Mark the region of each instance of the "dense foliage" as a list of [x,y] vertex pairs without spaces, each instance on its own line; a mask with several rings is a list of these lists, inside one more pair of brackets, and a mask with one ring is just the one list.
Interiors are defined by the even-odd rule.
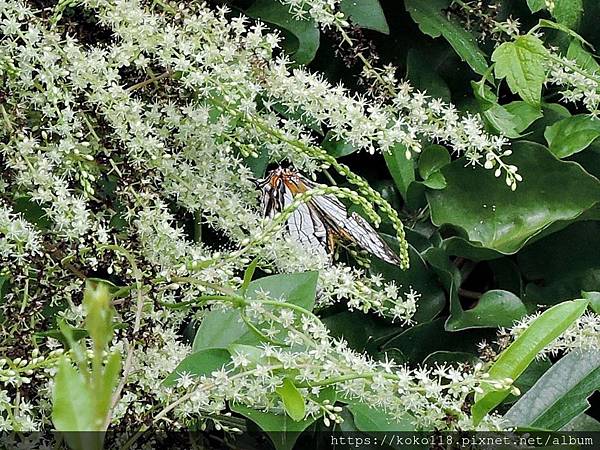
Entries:
[[[125,0],[0,1],[0,431],[123,431],[112,437],[127,447],[145,443],[140,434],[151,427],[201,430],[205,446],[219,448],[252,430],[264,430],[278,450],[319,440],[318,430],[505,430],[517,427],[547,430],[599,430],[600,424],[588,411],[600,384],[600,105],[600,67],[593,50],[600,47],[599,6],[593,0],[279,0],[184,2]],[[334,254],[295,240],[288,222],[309,200],[331,194],[375,226],[399,257],[399,265],[388,264],[339,238]],[[263,217],[257,181],[277,165],[292,166],[320,184],[296,196],[272,217]],[[103,434],[66,434],[66,445],[73,449],[101,449]]]

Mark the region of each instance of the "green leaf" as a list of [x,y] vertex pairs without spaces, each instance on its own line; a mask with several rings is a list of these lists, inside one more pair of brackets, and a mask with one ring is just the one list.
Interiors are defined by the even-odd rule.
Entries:
[[539,38],[529,35],[518,36],[513,42],[506,42],[499,46],[492,54],[492,59],[495,63],[494,70],[496,77],[500,79],[505,78],[512,92],[520,95],[523,100],[536,106],[540,104],[541,90],[545,79],[547,51]]
[[414,165],[414,160],[406,158],[406,147],[401,144],[395,144],[389,151],[383,153],[386,164],[395,183],[395,184],[403,198],[406,199],[408,188],[411,183],[415,180]]
[[590,351],[572,351],[555,363],[537,382],[504,416],[512,426],[541,428],[551,430],[559,430],[577,416],[585,411],[589,406],[587,399],[592,393],[600,387],[600,350],[592,350]]
[[532,13],[533,12],[534,13],[546,8],[546,1],[544,0],[527,0],[527,3]]
[[584,10],[583,5],[583,0],[554,0],[555,6],[551,12],[553,17],[560,23],[571,29],[575,29],[580,22]]
[[363,432],[404,432],[415,431],[414,418],[407,413],[400,419],[395,419],[380,408],[374,408],[369,405],[359,402],[351,401],[348,408],[352,414],[356,427]]
[[590,306],[593,311],[597,314],[600,314],[600,292],[582,292],[582,297],[590,301]]
[[330,155],[336,158],[342,157],[354,153],[357,149],[351,145],[347,143],[342,140],[337,139],[332,132],[328,132],[323,141],[321,145],[324,150]]
[[286,413],[296,422],[303,420],[305,416],[306,410],[305,400],[300,392],[289,378],[285,378],[283,381],[283,385],[276,388],[275,390],[282,400],[283,402]]
[[289,11],[289,7],[284,5],[276,0],[256,0],[245,12],[251,17],[260,19],[277,26],[291,33],[297,41],[297,45],[292,47],[286,39],[286,44],[284,47],[291,55],[297,64],[307,64],[312,61],[319,47],[320,35],[319,29],[317,25],[312,19],[308,20],[296,20]]
[[441,170],[447,180],[447,189],[430,191],[427,195],[433,223],[438,226],[446,224],[462,228],[473,244],[507,254],[515,253],[533,237],[555,222],[575,219],[600,200],[600,182],[581,169],[577,163],[559,161],[541,145],[527,142],[517,142],[512,145],[514,154],[506,161],[518,167],[523,179],[519,184],[516,192],[512,192],[502,181],[494,177],[493,171],[480,168],[464,168],[464,160],[457,160]]
[[543,116],[541,109],[523,101],[516,101],[505,105],[495,104],[483,112],[483,116],[494,129],[499,132],[510,138],[517,138],[521,137],[521,133],[527,129],[533,122]]
[[453,308],[445,326],[447,330],[452,331],[470,328],[491,327],[508,327],[512,326],[514,322],[527,314],[527,311],[523,303],[517,296],[510,292],[501,290],[491,290],[484,293],[474,308],[467,310],[462,310],[460,303]]
[[180,376],[185,373],[198,377],[205,375],[209,375],[214,371],[219,370],[231,360],[230,354],[225,348],[209,348],[194,352],[182,360],[174,371],[165,378],[162,384],[167,387],[175,386]]
[[439,173],[440,169],[450,163],[451,159],[447,149],[440,145],[430,145],[424,149],[419,157],[418,164],[419,175],[425,180],[426,180],[436,173]]
[[95,423],[95,406],[94,395],[82,374],[81,375],[64,357],[59,363],[54,382],[52,401],[52,419],[54,426],[57,431],[65,432],[64,437],[66,441],[73,450],[101,450],[103,442],[103,433],[81,433],[100,430],[102,424]]
[[308,419],[296,422],[287,415],[282,415],[266,412],[258,411],[241,404],[230,404],[230,409],[246,417],[256,423],[261,429],[267,433],[277,450],[291,450],[300,434],[314,422],[314,419]]
[[418,0],[404,0],[405,7],[422,32],[434,38],[442,36],[447,40],[459,56],[478,74],[483,75],[486,73],[488,66],[485,55],[478,46],[475,37],[460,25],[448,19],[445,11],[451,4],[451,0],[430,0],[426,1]]
[[260,291],[268,292],[270,297],[277,299],[282,299],[286,302],[300,306],[309,311],[313,311],[318,277],[318,272],[313,271],[305,272],[280,274],[264,277],[253,281],[248,285],[247,297],[251,299],[256,297]]
[[341,0],[339,7],[346,17],[350,18],[352,22],[360,27],[378,31],[385,34],[389,34],[389,28],[384,13],[378,0]]
[[248,331],[247,327],[242,323],[238,309],[234,309],[223,311],[218,309],[214,309],[203,316],[202,321],[195,336],[192,348],[192,352],[212,348],[225,348],[236,341]]
[[579,40],[573,39],[570,44],[567,51],[567,59],[575,61],[579,67],[589,73],[600,73],[600,66],[592,54],[584,49],[581,42]]
[[[204,316],[194,339],[193,351],[211,348],[226,348],[233,343],[243,341],[247,344],[256,343],[260,341],[242,321],[239,310],[237,309],[225,310],[213,309]],[[246,294],[247,298],[255,298],[258,292],[263,291],[269,292],[270,296],[276,299],[282,299],[289,303],[293,303],[310,311],[313,309],[316,292],[316,286],[318,278],[318,272],[304,272],[300,273],[281,274],[264,277],[250,282],[247,287]]]
[[559,158],[564,158],[581,151],[588,147],[594,140],[600,136],[600,120],[590,116],[581,114],[563,119],[548,127],[544,135],[548,143],[549,148],[552,153]]
[[[547,310],[531,323],[527,329],[505,350],[499,356],[488,372],[491,380],[503,381],[508,378],[515,380],[520,376],[541,350],[553,341],[583,314],[589,303],[585,300],[574,300],[557,305]],[[474,404],[471,411],[475,425],[479,423],[485,415],[504,400],[510,394],[508,389],[498,389],[486,383],[482,385],[483,393],[476,395]]]

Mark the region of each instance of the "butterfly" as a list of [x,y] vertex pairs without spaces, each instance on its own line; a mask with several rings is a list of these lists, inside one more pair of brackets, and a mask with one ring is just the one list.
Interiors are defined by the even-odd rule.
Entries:
[[[306,247],[313,247],[320,248],[326,251],[329,256],[333,255],[335,244],[338,239],[345,240],[358,246],[388,263],[401,266],[400,258],[395,254],[370,224],[362,217],[354,212],[349,213],[343,203],[333,195],[322,195],[313,197],[298,207],[287,220],[286,227],[290,237]],[[322,186],[309,180],[294,169],[279,167],[270,171],[264,179],[257,180],[257,186],[261,191],[262,212],[264,217],[272,218],[293,202],[295,195]]]

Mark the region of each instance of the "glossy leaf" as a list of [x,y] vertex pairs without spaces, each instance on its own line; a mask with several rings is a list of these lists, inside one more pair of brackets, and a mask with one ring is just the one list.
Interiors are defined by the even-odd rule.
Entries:
[[556,123],[546,129],[545,135],[550,151],[556,156],[560,158],[564,158],[581,151],[588,147],[594,140],[600,136],[600,119],[587,115],[578,115],[563,119]]
[[454,307],[445,325],[447,330],[452,331],[470,328],[491,327],[509,327],[513,325],[515,321],[526,315],[527,311],[523,303],[517,296],[510,292],[501,290],[491,290],[484,293],[474,308],[467,310],[462,310],[460,303]]
[[566,55],[569,60],[576,61],[577,65],[590,73],[600,73],[600,64],[596,60],[592,54],[583,48],[582,44],[579,40],[573,39],[570,44],[567,51],[567,55]]
[[422,32],[434,38],[442,36],[447,40],[459,56],[477,73],[481,75],[486,73],[488,66],[485,55],[478,46],[475,38],[471,33],[467,31],[459,24],[449,19],[444,12],[451,4],[451,0],[430,0],[426,1],[416,0],[404,0],[405,7]]
[[341,0],[339,7],[346,17],[350,18],[351,22],[362,28],[365,28],[381,32],[385,34],[389,34],[389,28],[384,13],[378,0]]
[[492,171],[481,168],[465,168],[462,160],[455,161],[441,170],[448,184],[446,189],[427,192],[427,196],[431,211],[432,222],[439,226],[447,224],[462,228],[473,244],[507,254],[515,253],[530,239],[555,222],[575,219],[600,200],[600,182],[582,170],[578,164],[559,161],[540,145],[519,141],[513,145],[514,155],[507,161],[518,166],[523,179],[518,186],[517,191],[513,192],[495,178]]
[[[557,305],[544,312],[540,316],[530,323],[529,327],[505,350],[501,354],[488,371],[491,380],[517,379],[541,350],[555,339],[583,314],[589,303],[585,300],[574,300]],[[507,397],[510,391],[504,389],[497,389],[486,383],[482,385],[484,392],[476,395],[474,404],[471,410],[475,424],[479,423],[483,417]]]
[[287,49],[298,64],[307,64],[312,61],[318,49],[320,40],[320,33],[317,25],[312,19],[298,20],[289,12],[289,7],[275,0],[256,0],[245,12],[250,16],[275,25],[290,32],[298,42],[296,46],[287,45]]
[[586,410],[589,406],[587,399],[595,390],[600,389],[600,350],[593,350],[589,351],[572,351],[555,363],[537,382],[503,417],[513,426],[524,427],[532,427],[553,430],[560,429]]
[[230,354],[226,349],[220,348],[210,348],[197,351],[188,356],[182,360],[174,371],[165,378],[162,385],[169,387],[176,385],[178,380],[182,374],[189,374],[195,377],[208,376],[214,371],[219,370],[231,360]]
[[597,314],[600,314],[600,292],[582,292],[582,297],[588,300],[589,300],[591,309]]
[[545,78],[545,66],[547,55],[547,51],[540,39],[531,35],[518,36],[513,42],[506,42],[500,45],[492,54],[492,59],[495,63],[494,71],[497,78],[505,78],[512,92],[517,94],[527,102],[536,105],[540,104],[541,91]]

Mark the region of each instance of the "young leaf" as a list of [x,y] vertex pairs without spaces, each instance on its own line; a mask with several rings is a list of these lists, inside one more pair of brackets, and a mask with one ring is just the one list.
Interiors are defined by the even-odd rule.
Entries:
[[600,136],[600,120],[590,116],[582,114],[563,119],[546,128],[544,135],[548,143],[549,148],[552,153],[559,158],[564,158],[581,151],[588,147],[594,140]]
[[286,377],[283,381],[283,385],[276,388],[276,392],[282,399],[286,413],[296,422],[303,420],[306,412],[306,408],[305,401],[302,395],[291,380]]
[[[490,380],[503,381],[508,378],[514,380],[518,378],[541,350],[555,339],[583,314],[589,302],[585,300],[574,300],[557,305],[549,309],[532,322],[528,328],[505,350],[501,354],[489,371]],[[476,395],[474,404],[471,411],[474,423],[478,424],[485,415],[504,400],[509,395],[509,389],[502,389],[494,388],[490,383],[486,383],[482,385],[484,392]]]
[[572,351],[562,358],[549,369],[526,394],[519,399],[503,417],[510,422],[511,426],[540,428],[551,430],[558,430],[587,409],[589,405],[587,398],[596,390],[600,388],[600,350],[592,350],[588,351]]
[[405,0],[405,6],[414,21],[418,24],[421,31],[430,36],[435,38],[442,36],[447,40],[459,56],[478,74],[483,75],[486,73],[488,66],[485,55],[478,46],[475,37],[461,26],[448,19],[444,12],[451,4],[451,0],[430,0],[426,1],[418,0]]
[[63,358],[59,363],[53,389],[52,408],[52,421],[57,431],[65,432],[64,437],[72,450],[102,450],[103,434],[95,431],[100,430],[99,424],[95,422],[94,393],[90,389],[83,375],[76,370],[67,359]]
[[497,78],[505,78],[512,92],[520,95],[523,100],[536,106],[540,104],[541,90],[545,79],[547,51],[540,39],[530,35],[518,36],[513,42],[506,42],[499,46],[492,54],[492,59],[495,63],[494,71]]

